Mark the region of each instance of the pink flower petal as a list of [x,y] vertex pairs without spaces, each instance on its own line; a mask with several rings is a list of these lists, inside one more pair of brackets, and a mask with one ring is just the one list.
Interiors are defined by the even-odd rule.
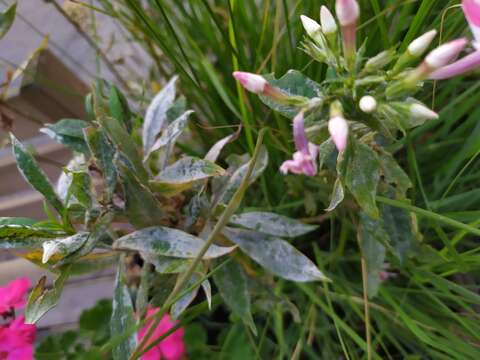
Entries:
[[26,302],[25,298],[27,293],[30,286],[30,280],[27,278],[19,278],[12,281],[5,286],[0,288],[0,314],[10,311],[11,308],[20,308],[24,306]]

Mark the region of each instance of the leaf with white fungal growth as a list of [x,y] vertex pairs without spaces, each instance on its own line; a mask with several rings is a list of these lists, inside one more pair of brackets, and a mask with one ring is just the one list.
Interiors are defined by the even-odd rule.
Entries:
[[317,226],[304,224],[298,221],[278,214],[266,212],[249,212],[232,216],[230,220],[230,224],[238,225],[248,229],[257,231],[271,235],[291,238],[300,236],[315,230]]
[[337,178],[334,185],[330,203],[328,207],[325,211],[330,212],[336,209],[339,204],[344,200],[344,191],[342,183],[340,178]]
[[167,167],[157,175],[155,179],[150,182],[151,187],[156,191],[162,193],[162,195],[174,195],[191,187],[197,182],[212,177],[225,175],[225,170],[211,161],[204,160],[191,157],[184,157],[173,164]]
[[362,251],[363,256],[366,262],[368,281],[368,286],[367,290],[369,298],[373,298],[378,292],[381,283],[380,272],[382,271],[386,255],[386,249],[383,244],[388,243],[390,239],[388,234],[383,227],[383,221],[370,218],[366,213],[362,212],[360,214],[360,219],[359,230],[357,234]]
[[[183,313],[196,297],[198,293],[200,286],[196,286],[185,294],[172,305],[171,309],[170,314],[174,320],[178,319],[181,314]],[[194,273],[190,278],[185,286],[185,289],[189,288],[197,283],[201,279],[198,273]]]
[[175,142],[178,137],[182,132],[187,124],[188,119],[189,115],[193,113],[193,110],[188,110],[172,122],[162,133],[162,134],[152,147],[151,152],[155,151],[167,145]]
[[176,93],[175,88],[178,77],[174,76],[169,82],[154,98],[147,109],[144,121],[142,137],[143,143],[144,156],[147,156],[150,152],[156,138],[163,128],[167,118],[167,112],[174,102]]
[[212,162],[216,162],[219,156],[222,149],[229,143],[237,139],[241,131],[241,127],[240,126],[236,132],[232,134],[227,136],[220,140],[212,146],[206,155],[204,159]]
[[330,281],[316,266],[313,262],[285,240],[257,232],[230,228],[224,228],[223,233],[227,238],[240,247],[242,251],[267,270],[273,274],[285,279],[297,282]]
[[[195,258],[204,244],[204,240],[200,238],[176,229],[159,226],[138,230],[120,238],[114,242],[113,247],[117,249],[132,250],[150,254],[189,259],[190,258]],[[230,247],[222,247],[215,245],[211,245],[202,259],[210,259],[220,257],[236,249],[236,246]]]
[[25,179],[30,185],[44,196],[46,201],[56,209],[62,216],[64,212],[64,207],[54,190],[52,185],[46,175],[40,167],[35,159],[17,139],[13,134],[10,134],[12,146],[13,154],[16,158],[17,166],[19,170]]
[[71,119],[63,119],[53,124],[45,124],[45,127],[40,129],[40,132],[44,133],[54,140],[75,151],[87,155],[89,154],[89,150],[83,135],[83,129],[88,127],[89,123],[83,120]]
[[[136,324],[133,306],[133,302],[126,284],[125,275],[125,270],[123,265],[124,261],[120,259],[117,270],[113,300],[112,301],[112,314],[110,322],[111,334],[120,334],[122,333]],[[125,360],[130,357],[137,345],[136,333],[132,333],[120,343],[114,347],[112,354],[113,360]]]
[[62,239],[58,239],[46,241],[42,244],[43,248],[43,252],[42,263],[47,263],[52,256],[58,254],[63,257],[74,252],[79,249],[85,244],[89,237],[91,233],[84,232]]
[[214,273],[213,278],[223,300],[233,313],[240,317],[245,324],[256,334],[256,329],[251,312],[251,300],[250,293],[248,289],[248,282],[247,277],[241,266],[236,262],[230,260],[227,264],[223,265],[221,270]]
[[[218,202],[222,204],[227,204],[231,199],[237,190],[240,186],[245,176],[246,176],[250,161],[249,161],[237,169],[228,180],[228,181],[223,187],[218,198]],[[262,146],[259,153],[257,161],[254,168],[249,180],[249,184],[254,183],[263,172],[268,164],[268,153],[265,147],[266,146]]]

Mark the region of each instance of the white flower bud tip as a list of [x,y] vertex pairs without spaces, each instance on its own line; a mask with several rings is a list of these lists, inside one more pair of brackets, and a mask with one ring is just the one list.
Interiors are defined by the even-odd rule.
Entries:
[[437,69],[447,65],[456,58],[465,47],[468,41],[464,38],[461,38],[456,40],[452,41],[440,46],[429,53],[425,59],[425,62],[430,68]]
[[439,115],[438,114],[422,104],[416,103],[411,105],[410,110],[412,116],[418,119],[427,119],[429,120],[438,119]]
[[363,96],[360,100],[359,105],[360,109],[364,112],[367,113],[371,113],[375,111],[377,107],[377,102],[375,98],[371,96]]
[[437,34],[437,30],[432,30],[428,32],[419,37],[413,41],[412,41],[408,47],[408,51],[412,56],[419,57],[424,54],[427,49]]
[[347,145],[348,135],[349,130],[347,121],[343,117],[337,116],[330,119],[328,125],[328,129],[333,141],[335,144],[339,152],[345,151]]
[[268,83],[262,76],[255,74],[244,72],[237,71],[232,74],[241,84],[245,89],[253,93],[259,94],[264,92],[265,88]]
[[320,14],[321,26],[322,30],[324,34],[329,34],[337,32],[337,25],[335,20],[332,14],[329,9],[325,6],[321,6]]
[[301,15],[300,17],[304,28],[308,35],[313,38],[318,31],[321,31],[321,26],[314,20],[304,15]]
[[339,21],[342,26],[347,26],[355,23],[360,15],[360,9],[358,4],[356,0],[336,0],[336,11],[337,17]]

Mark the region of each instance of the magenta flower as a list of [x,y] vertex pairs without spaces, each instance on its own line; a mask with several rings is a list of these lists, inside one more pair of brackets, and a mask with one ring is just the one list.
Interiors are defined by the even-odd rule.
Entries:
[[0,327],[0,359],[5,360],[33,360],[33,345],[36,335],[36,329],[35,325],[24,324],[24,317],[20,316],[7,325]]
[[466,18],[469,24],[475,39],[474,46],[477,50],[480,50],[480,0],[462,0],[462,7]]
[[25,296],[30,286],[30,280],[27,278],[19,278],[14,280],[9,283],[4,287],[0,287],[0,314],[8,313],[13,309],[20,308],[24,306],[26,302]]
[[[184,328],[179,328],[142,356],[142,360],[181,360],[184,356],[186,351],[183,338],[184,336]],[[176,321],[172,321],[169,315],[164,315],[154,332],[151,339],[153,341],[172,329],[177,323]],[[149,321],[148,324],[138,332],[138,339],[141,340],[151,324]],[[147,312],[147,318],[158,312],[159,308],[149,308]]]
[[303,174],[309,176],[315,176],[317,173],[316,159],[318,155],[318,146],[312,143],[308,142],[304,127],[304,113],[300,112],[293,120],[293,131],[295,143],[297,151],[293,155],[293,159],[285,161],[280,167],[280,171],[284,174],[290,172],[294,174]]

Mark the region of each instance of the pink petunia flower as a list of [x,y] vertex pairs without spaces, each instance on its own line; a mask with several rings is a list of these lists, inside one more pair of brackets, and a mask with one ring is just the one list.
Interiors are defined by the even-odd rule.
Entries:
[[[183,358],[186,351],[183,337],[184,337],[184,328],[179,328],[142,356],[142,360],[158,360],[162,359],[169,360],[179,360]],[[169,315],[164,315],[150,339],[153,341],[167,332],[177,324],[177,321],[172,321]],[[140,341],[144,336],[151,324],[150,321],[146,326],[139,331],[137,335]],[[149,308],[146,316],[149,317],[153,315],[159,311],[159,309]]]
[[14,280],[9,283],[4,287],[0,287],[0,314],[6,313],[14,309],[23,307],[26,303],[26,294],[30,286],[30,280],[27,278],[19,278]]
[[23,316],[18,317],[8,324],[0,327],[0,360],[33,360],[33,345],[36,335],[36,329],[35,325],[25,324]]

